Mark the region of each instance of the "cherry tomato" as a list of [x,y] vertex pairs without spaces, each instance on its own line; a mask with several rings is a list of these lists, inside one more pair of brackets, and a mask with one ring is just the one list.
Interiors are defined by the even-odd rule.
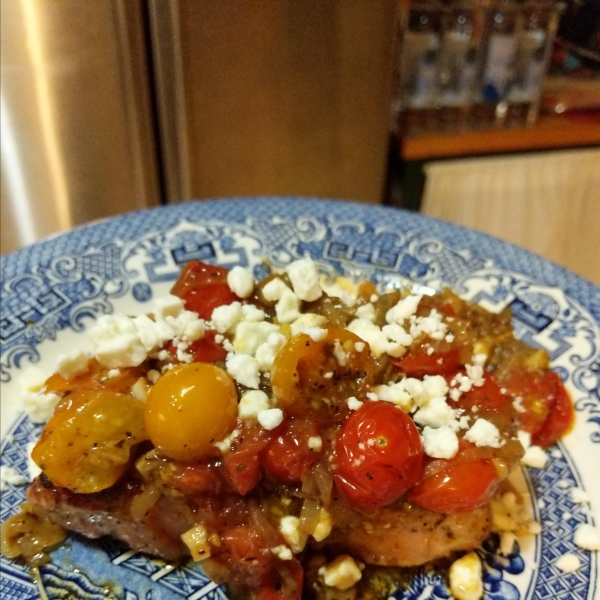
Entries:
[[572,403],[558,375],[552,371],[532,372],[521,369],[514,369],[503,383],[512,397],[522,397],[521,405],[525,411],[519,414],[520,428],[531,433],[533,444],[545,446],[552,444],[571,427],[574,419],[574,411]]
[[61,405],[44,429],[40,438],[32,452],[32,458],[53,483],[79,493],[91,493],[103,490],[113,485],[126,471],[133,446],[148,438],[144,426],[144,403],[130,396],[105,390],[85,389],[78,392],[73,392],[61,401]]
[[409,491],[408,500],[422,507],[435,512],[446,513],[457,513],[470,511],[484,504],[491,499],[498,486],[498,479],[496,471],[490,460],[483,460],[462,462],[451,459],[445,467],[422,480]]
[[[226,361],[227,352],[223,346],[215,341],[216,331],[208,330],[203,338],[190,344],[185,352],[192,355],[192,362],[202,362],[213,363]],[[177,350],[171,341],[165,347],[176,359],[177,355]]]
[[450,375],[455,373],[458,369],[460,365],[459,358],[459,354],[457,350],[451,350],[447,352],[434,352],[430,355],[424,352],[412,353],[408,353],[401,359],[397,361],[393,361],[394,365],[402,371],[409,377],[422,378],[426,375]]
[[471,390],[462,394],[456,404],[452,403],[452,406],[469,410],[474,406],[492,412],[512,411],[512,398],[506,394],[503,394],[499,385],[491,375],[484,373],[484,384],[478,387],[474,386]]
[[171,290],[171,294],[178,296],[183,299],[186,309],[197,313],[201,318],[210,319],[213,309],[219,306],[230,304],[239,298],[231,291],[227,283],[228,271],[224,268],[193,260],[186,264],[178,279]]
[[171,486],[185,493],[199,495],[204,494],[209,495],[218,495],[222,493],[224,481],[219,470],[213,465],[202,463],[189,465],[187,464],[171,464],[172,470],[170,468],[166,481],[167,485]]
[[388,403],[376,401],[366,403],[350,416],[342,428],[335,442],[334,479],[337,487],[347,498],[352,505],[367,512],[373,512],[397,499],[416,483],[421,476],[423,461],[423,449],[418,431],[411,418],[398,408]]
[[233,442],[231,449],[223,453],[221,458],[225,477],[233,489],[240,495],[245,495],[257,485],[262,475],[262,468],[261,461],[263,452],[272,439],[272,433],[264,429],[255,421],[245,421],[241,428],[241,432]]
[[211,318],[213,310],[219,306],[228,305],[235,301],[239,300],[235,293],[231,291],[227,283],[217,283],[213,284],[209,284],[201,288],[190,290],[182,296],[186,309],[195,312],[202,318],[207,320]]
[[192,363],[177,366],[164,374],[150,390],[145,410],[145,422],[150,439],[159,452],[165,456],[185,462],[197,461],[219,453],[213,443],[222,439],[233,430],[237,416],[237,392],[232,378],[222,369],[207,363]]
[[[331,407],[331,401],[342,396],[344,401],[350,396],[363,396],[372,380],[374,369],[374,362],[369,350],[369,345],[354,334],[339,327],[329,326],[327,335],[323,340],[315,342],[307,334],[299,334],[290,339],[276,355],[271,372],[271,382],[274,395],[281,405],[291,416],[301,416],[312,410],[317,410],[326,406]],[[335,356],[336,347],[338,356],[343,355],[342,362]],[[331,373],[330,378],[324,378],[325,373]]]
[[317,456],[315,452],[311,450],[308,444],[309,438],[319,434],[312,423],[292,421],[288,422],[277,428],[277,435],[270,444],[266,451],[264,458],[264,466],[269,473],[281,481],[288,483],[299,483],[303,473],[313,465]]

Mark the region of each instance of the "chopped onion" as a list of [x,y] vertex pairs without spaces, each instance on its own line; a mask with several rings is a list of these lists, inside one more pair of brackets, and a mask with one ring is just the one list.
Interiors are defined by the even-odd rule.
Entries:
[[156,485],[151,485],[147,487],[139,494],[134,497],[131,503],[130,509],[133,519],[137,522],[141,522],[150,510],[159,499],[161,495],[160,489]]

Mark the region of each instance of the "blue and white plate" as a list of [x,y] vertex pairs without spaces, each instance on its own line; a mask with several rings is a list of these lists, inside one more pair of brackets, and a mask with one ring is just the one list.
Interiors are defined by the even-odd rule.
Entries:
[[[600,290],[583,279],[535,255],[479,233],[404,211],[350,203],[296,199],[258,199],[250,198],[174,205],[122,216],[77,229],[2,258],[1,291],[2,295],[0,372],[1,384],[1,462],[28,477],[26,446],[39,435],[40,426],[32,424],[22,413],[18,395],[20,372],[33,365],[52,373],[56,356],[77,345],[87,350],[86,331],[100,315],[115,312],[146,313],[152,299],[167,292],[184,264],[192,258],[228,267],[239,264],[253,267],[257,278],[264,276],[263,257],[281,266],[308,253],[328,271],[371,278],[375,281],[401,283],[404,278],[436,289],[448,284],[461,295],[495,311],[511,306],[516,333],[529,344],[548,350],[554,368],[565,381],[575,403],[578,424],[551,452],[547,468],[526,474],[525,481],[534,497],[531,508],[543,527],[542,535],[524,542],[509,558],[496,554],[493,540],[479,552],[484,562],[486,598],[520,600],[555,598],[591,600],[598,594],[598,555],[575,547],[572,536],[578,523],[596,523],[600,510]],[[58,598],[145,600],[226,598],[223,590],[212,583],[193,565],[175,569],[166,564],[126,550],[115,542],[91,542],[74,537],[54,552],[52,564],[41,568],[35,579],[27,569],[2,557],[0,561],[1,587],[3,599]],[[426,600],[451,597],[440,576],[425,570],[397,598]],[[14,514],[23,500],[25,488],[9,486],[2,492],[0,521]],[[566,575],[555,567],[555,559],[568,552],[578,555],[582,568]],[[593,506],[572,503],[568,488],[576,485],[587,491]]]

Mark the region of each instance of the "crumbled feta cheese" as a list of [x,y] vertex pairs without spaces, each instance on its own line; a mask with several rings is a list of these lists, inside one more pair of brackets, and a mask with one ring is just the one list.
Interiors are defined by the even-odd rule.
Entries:
[[131,388],[131,393],[133,397],[141,401],[145,402],[148,397],[148,385],[146,379],[141,376],[133,385]]
[[322,290],[319,283],[319,272],[316,263],[309,258],[305,258],[294,262],[289,265],[286,270],[288,276],[292,284],[295,294],[303,301],[311,302],[316,300],[322,296]]
[[212,313],[211,318],[212,325],[217,332],[223,334],[227,332],[233,332],[236,326],[243,318],[242,304],[238,302],[233,302],[233,303],[215,308]]
[[288,288],[282,293],[282,294],[275,307],[276,314],[277,318],[280,323],[290,323],[296,320],[300,315],[300,300],[298,296]]
[[320,277],[319,282],[322,289],[329,297],[339,298],[345,306],[352,307],[355,305],[358,295],[358,286],[353,281],[346,277],[337,277],[333,283],[328,282],[326,274],[322,274]]
[[312,313],[303,313],[290,325],[291,335],[294,336],[315,328],[324,328],[327,323],[326,317]]
[[371,321],[363,318],[356,318],[347,327],[347,329],[368,343],[373,354],[378,357],[385,353],[397,358],[403,356],[406,351],[406,347],[412,343],[412,339],[398,324],[388,325],[380,328]]
[[552,457],[556,459],[560,459],[562,458],[562,454],[560,450],[556,448],[554,449],[552,449],[550,453]]
[[315,527],[311,534],[315,540],[315,541],[320,542],[327,538],[330,534],[332,530],[333,525],[330,513],[324,508],[319,509],[319,518]]
[[[456,417],[456,411],[449,406],[444,397],[437,397],[431,399],[426,405],[421,408],[414,414],[413,419],[418,424],[431,427],[436,428],[446,425]],[[469,431],[465,436],[465,438],[469,435]]]
[[359,353],[361,353],[365,350],[366,346],[367,345],[363,342],[355,342],[354,347],[355,351]]
[[523,430],[518,430],[517,435],[517,437],[523,447],[525,451],[531,446],[531,435],[530,433]]
[[278,325],[264,321],[258,322],[241,321],[235,330],[235,334],[233,342],[233,347],[235,352],[254,356],[259,346],[266,342],[271,334],[278,333],[280,329]]
[[260,381],[258,361],[253,357],[246,354],[229,353],[226,359],[226,369],[237,382],[249,388],[258,389]]
[[291,560],[293,557],[291,550],[286,546],[282,544],[275,547],[271,548],[271,552],[281,560],[284,561]]
[[279,529],[283,537],[290,547],[293,553],[295,554],[302,551],[306,542],[307,536],[301,531],[299,518],[293,516],[285,516],[281,518]]
[[32,458],[31,454],[37,442],[30,442],[26,445],[27,461],[27,470],[31,481],[41,474],[42,471]]
[[258,413],[257,417],[259,422],[264,429],[271,430],[276,428],[282,423],[283,419],[283,413],[281,409],[277,408],[270,408],[272,409],[263,410]]
[[546,452],[542,448],[538,446],[531,446],[525,450],[525,455],[521,459],[521,464],[533,468],[539,469],[543,469],[546,465],[548,461],[548,457]]
[[367,303],[362,305],[357,308],[355,312],[355,316],[360,319],[364,319],[373,322],[376,317],[376,312],[374,307],[372,303]]
[[8,485],[19,486],[27,484],[28,482],[27,478],[19,474],[15,469],[11,467],[3,464],[0,468],[0,491],[4,491]]
[[280,300],[284,293],[291,290],[285,283],[282,279],[276,277],[271,280],[266,284],[262,288],[262,294],[266,301],[271,302],[276,302]]
[[313,341],[318,342],[324,340],[328,333],[328,329],[316,328],[307,328],[304,333],[310,337]]
[[363,402],[358,400],[356,397],[349,397],[347,400],[347,404],[349,409],[355,411],[353,410],[358,410],[363,404]]
[[412,295],[412,294],[398,302],[395,306],[388,310],[386,314],[386,322],[391,324],[392,323],[402,324],[407,319],[415,315],[419,304],[422,298],[422,295]]
[[563,521],[567,522],[574,516],[570,513],[565,511],[562,515],[561,518]]
[[458,451],[458,437],[451,427],[446,424],[436,429],[426,426],[424,427],[422,435],[423,447],[426,454],[433,458],[439,458],[450,459],[454,457]]
[[515,397],[512,403],[512,405],[516,412],[520,413],[524,413],[526,410],[522,405],[523,398],[520,396],[516,397]]
[[34,423],[39,424],[47,422],[53,416],[55,408],[60,400],[59,395],[52,393],[35,393],[27,392],[22,397],[23,408],[28,415],[30,420]]
[[566,553],[561,556],[555,561],[555,566],[560,570],[565,573],[571,573],[577,571],[581,567],[581,563],[579,558],[574,554],[570,553]]
[[556,483],[556,484],[558,488],[562,489],[566,489],[570,487],[571,485],[569,481],[562,479]]
[[590,501],[589,495],[582,489],[578,487],[573,487],[570,491],[570,498],[572,502],[577,504],[584,503],[589,503]]
[[19,389],[24,392],[39,392],[45,385],[47,377],[38,367],[31,366],[24,370],[18,381]]
[[[412,336],[407,333],[402,326],[396,323],[392,323],[394,324],[389,324],[382,327],[382,331],[390,342],[394,342],[398,344],[404,348],[409,347],[413,342]],[[390,353],[390,349],[388,348],[388,353]]]
[[483,588],[482,569],[480,560],[475,552],[470,552],[454,562],[449,569],[450,589],[456,600],[479,600],[483,595]]
[[266,314],[263,310],[252,304],[242,304],[242,320],[247,321],[257,322],[265,320]]
[[415,339],[423,335],[430,337],[436,340],[442,340],[447,333],[448,329],[447,325],[442,320],[441,314],[437,310],[432,309],[429,315],[416,317],[411,321],[410,332],[411,336]]
[[371,393],[375,394],[375,399],[392,403],[401,408],[405,412],[410,412],[414,405],[413,399],[404,386],[404,379],[394,385],[384,385],[374,386]]
[[214,445],[223,453],[229,451],[234,443],[236,438],[238,437],[241,432],[239,429],[234,429],[229,435],[222,440],[215,442]]
[[57,371],[61,377],[68,381],[73,379],[88,372],[88,357],[84,352],[78,349],[74,349],[68,353],[59,356],[57,360]]
[[250,390],[241,396],[238,406],[238,415],[239,419],[257,418],[260,412],[272,408],[272,404],[267,394],[259,390]]
[[591,551],[600,550],[600,530],[587,523],[584,523],[577,526],[574,536],[574,541],[577,546],[583,549]]
[[350,589],[362,578],[362,573],[360,568],[351,556],[347,555],[340,555],[330,563],[320,568],[318,572],[326,586],[332,587],[338,590],[343,591]]
[[282,333],[271,333],[265,342],[260,345],[256,350],[255,357],[258,363],[260,371],[270,371],[277,352],[284,346],[288,339]]
[[320,452],[322,449],[322,438],[319,436],[310,436],[308,440],[308,446],[311,451]]
[[164,320],[168,316],[176,318],[184,309],[184,303],[182,299],[177,296],[169,294],[155,300],[153,307],[153,313],[156,318]]
[[497,448],[501,446],[500,433],[496,426],[492,423],[482,418],[477,418],[473,426],[467,431],[464,437],[465,440],[474,443],[477,447],[486,446]]
[[161,375],[159,371],[152,369],[153,370],[149,370],[147,374],[147,378],[150,382],[150,383],[154,384],[157,382]]
[[432,376],[426,375],[423,379],[423,384],[424,392],[430,399],[438,397],[444,397],[448,392],[448,386],[446,381],[444,377],[440,375],[436,375]]
[[466,364],[465,367],[468,376],[471,381],[473,386],[477,387],[481,387],[485,381],[483,377],[483,368],[479,365],[474,365]]
[[347,355],[341,343],[337,339],[334,345],[333,352],[332,352],[337,361],[340,366],[345,366],[347,363]]
[[235,266],[229,272],[227,276],[227,282],[230,289],[240,298],[246,298],[250,297],[254,289],[254,279],[250,271],[240,266]]
[[95,326],[90,329],[90,335],[94,349],[95,356],[102,365],[108,368],[115,368],[140,365],[147,357],[148,353],[138,334],[137,328],[134,320],[122,315],[105,315],[98,320]]

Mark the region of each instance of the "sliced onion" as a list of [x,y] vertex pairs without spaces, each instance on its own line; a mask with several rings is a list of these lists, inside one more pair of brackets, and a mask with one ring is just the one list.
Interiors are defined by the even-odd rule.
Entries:
[[312,498],[304,500],[299,518],[300,520],[300,527],[308,535],[312,534],[316,529],[320,519],[320,510],[321,512],[320,502]]
[[148,512],[160,498],[161,492],[157,486],[153,485],[149,485],[139,494],[134,497],[131,503],[130,510],[134,521],[141,522],[147,514]]

